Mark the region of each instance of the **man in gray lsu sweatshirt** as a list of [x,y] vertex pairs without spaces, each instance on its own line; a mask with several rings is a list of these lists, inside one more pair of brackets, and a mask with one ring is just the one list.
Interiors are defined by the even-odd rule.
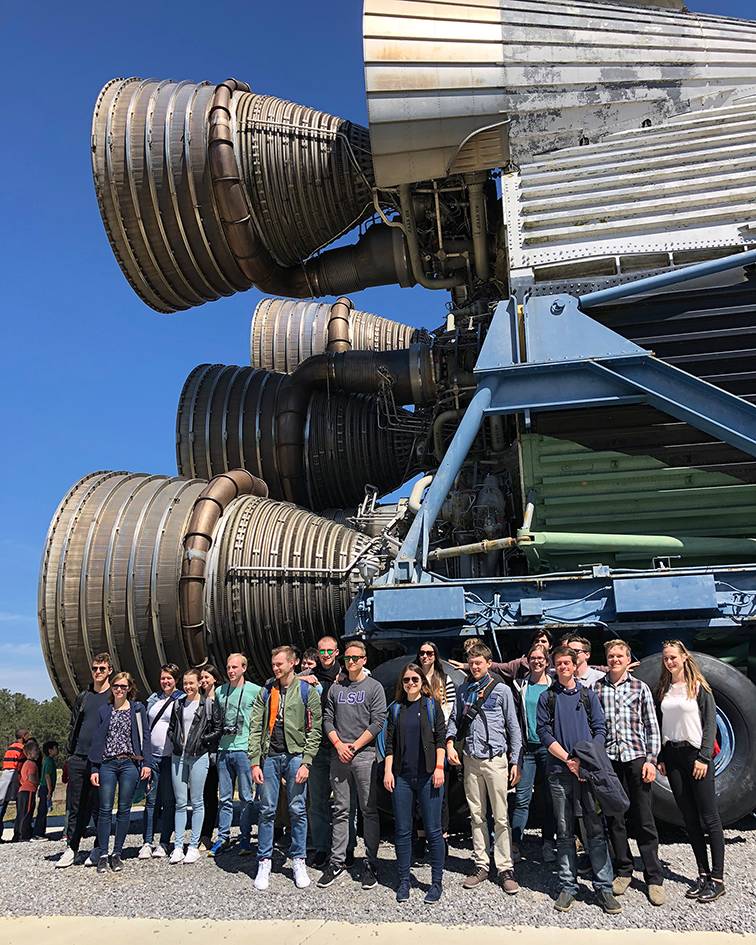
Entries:
[[323,727],[325,735],[334,747],[330,772],[333,795],[332,844],[330,861],[318,883],[321,888],[329,887],[343,873],[347,848],[351,787],[355,790],[363,819],[366,856],[361,879],[363,890],[377,886],[377,862],[380,833],[376,796],[376,762],[375,739],[382,728],[387,712],[385,695],[382,685],[365,672],[366,652],[365,645],[358,641],[347,645],[344,658],[348,677],[340,676],[329,689],[324,710]]

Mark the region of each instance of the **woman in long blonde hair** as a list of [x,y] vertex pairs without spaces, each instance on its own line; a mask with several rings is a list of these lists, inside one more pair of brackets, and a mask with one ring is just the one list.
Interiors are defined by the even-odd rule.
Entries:
[[[663,644],[661,674],[656,696],[660,717],[662,748],[659,759],[659,769],[668,779],[677,804],[682,814],[698,868],[698,877],[685,896],[705,903],[714,901],[724,895],[724,836],[715,796],[713,757],[716,729],[716,708],[712,691],[694,658],[680,640],[669,640]],[[706,833],[711,847],[711,864],[710,868]]]

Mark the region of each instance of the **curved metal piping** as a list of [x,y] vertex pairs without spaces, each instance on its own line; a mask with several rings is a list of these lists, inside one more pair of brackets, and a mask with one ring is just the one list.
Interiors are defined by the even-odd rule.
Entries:
[[235,79],[229,79],[216,87],[209,114],[208,155],[212,186],[228,245],[244,275],[261,291],[298,298],[309,298],[398,282],[402,285],[412,285],[406,266],[401,266],[401,256],[394,244],[394,234],[386,227],[372,226],[355,245],[328,251],[299,266],[285,267],[276,262],[265,247],[256,232],[246,188],[243,181],[234,149],[231,108],[232,95],[237,91],[250,92],[250,86]]
[[181,630],[186,650],[193,665],[199,665],[207,659],[203,636],[205,626],[204,593],[207,554],[211,546],[213,532],[218,521],[231,501],[241,495],[253,495],[267,497],[268,489],[264,482],[245,470],[237,469],[214,477],[195,501],[183,541],[183,554],[180,580],[179,599],[181,622]]
[[399,187],[402,226],[407,245],[410,263],[415,280],[420,285],[431,290],[446,289],[451,289],[464,283],[465,279],[464,274],[438,279],[430,279],[426,277],[421,258],[414,214],[412,206],[410,185],[404,184]]
[[326,353],[342,353],[351,350],[350,329],[351,320],[350,315],[354,305],[350,299],[341,297],[331,307],[328,319]]

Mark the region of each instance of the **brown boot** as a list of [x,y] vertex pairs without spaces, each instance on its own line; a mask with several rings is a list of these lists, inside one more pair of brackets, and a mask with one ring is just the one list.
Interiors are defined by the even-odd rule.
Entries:
[[477,867],[475,872],[465,878],[462,884],[463,888],[468,889],[472,889],[487,881],[489,877],[489,871],[487,868]]

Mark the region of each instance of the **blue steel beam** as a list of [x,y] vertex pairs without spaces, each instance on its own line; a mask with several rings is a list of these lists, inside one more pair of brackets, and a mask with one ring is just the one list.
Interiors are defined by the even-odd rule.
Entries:
[[756,249],[713,260],[677,269],[628,283],[589,293],[579,298],[580,307],[584,310],[637,295],[642,294],[722,272],[756,264]]
[[426,558],[430,531],[478,433],[486,410],[490,405],[497,380],[484,378],[479,385],[460,423],[430,486],[394,562],[393,575],[399,580],[407,581],[412,579],[420,562],[417,561],[418,549],[422,548],[423,564]]

